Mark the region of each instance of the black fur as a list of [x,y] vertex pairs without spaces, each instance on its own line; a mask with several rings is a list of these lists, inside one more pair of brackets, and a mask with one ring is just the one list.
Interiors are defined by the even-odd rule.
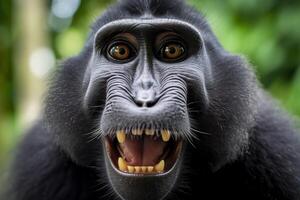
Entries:
[[[21,200],[96,200],[118,198],[112,189],[108,180],[104,164],[101,142],[99,138],[91,138],[91,134],[99,125],[92,115],[87,114],[84,109],[84,98],[87,86],[86,79],[90,72],[88,66],[93,50],[92,46],[96,32],[105,24],[118,19],[131,18],[135,19],[147,15],[157,18],[169,18],[182,20],[194,25],[201,33],[209,62],[210,71],[205,74],[208,103],[206,108],[201,107],[198,91],[194,84],[189,84],[188,104],[189,114],[193,134],[199,138],[186,146],[180,175],[173,189],[166,199],[238,199],[293,200],[300,199],[300,144],[299,135],[293,128],[291,121],[275,104],[271,98],[257,84],[255,76],[243,58],[230,54],[224,50],[217,40],[204,19],[199,13],[179,0],[123,0],[107,10],[94,24],[88,40],[82,52],[77,56],[66,60],[55,74],[51,85],[43,114],[41,118],[25,137],[19,147],[11,172],[11,187],[4,199]],[[106,85],[103,81],[103,87],[98,90],[105,102]],[[200,78],[189,74],[189,78],[194,79]],[[96,104],[103,105],[103,101]]]

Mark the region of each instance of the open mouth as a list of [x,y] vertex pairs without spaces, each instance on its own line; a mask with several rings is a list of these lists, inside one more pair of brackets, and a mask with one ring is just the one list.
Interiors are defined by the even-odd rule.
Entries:
[[182,140],[177,138],[173,136],[172,132],[168,130],[140,129],[135,129],[128,131],[122,130],[118,130],[115,136],[105,136],[105,143],[106,149],[114,167],[121,172],[129,174],[148,175],[152,175],[165,173],[172,169],[176,162],[179,156],[182,146]]

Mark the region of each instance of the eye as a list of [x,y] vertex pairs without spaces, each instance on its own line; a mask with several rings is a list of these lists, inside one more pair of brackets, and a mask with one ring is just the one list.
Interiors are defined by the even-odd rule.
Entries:
[[185,48],[181,43],[175,42],[168,42],[170,43],[166,43],[161,49],[160,52],[160,56],[162,60],[166,61],[173,62],[177,61],[181,59],[185,56]]
[[108,50],[108,54],[113,60],[122,61],[127,61],[135,56],[136,52],[134,48],[131,45],[124,42],[116,42],[118,43],[113,43],[113,44],[109,46]]

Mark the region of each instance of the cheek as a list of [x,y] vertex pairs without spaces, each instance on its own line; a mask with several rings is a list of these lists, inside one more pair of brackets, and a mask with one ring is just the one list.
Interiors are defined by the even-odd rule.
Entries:
[[107,93],[110,87],[109,84],[111,80],[117,77],[119,81],[114,83],[116,86],[131,85],[132,79],[134,75],[132,65],[128,63],[123,65],[110,62],[104,57],[94,59],[90,62],[88,66],[84,76],[83,87],[83,94],[84,98],[83,103],[84,109],[88,113],[92,110],[99,112],[100,106],[104,106],[107,99]]

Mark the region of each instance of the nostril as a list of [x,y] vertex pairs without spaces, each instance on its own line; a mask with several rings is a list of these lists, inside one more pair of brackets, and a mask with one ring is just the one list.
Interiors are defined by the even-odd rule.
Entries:
[[142,107],[151,107],[155,105],[157,103],[156,92],[152,91],[148,91],[150,90],[146,91],[139,91],[136,95],[134,99],[137,106]]
[[157,93],[155,89],[143,90],[145,89],[138,89],[135,93],[134,100],[137,106],[142,107],[150,107],[154,106],[157,102]]
[[157,100],[145,100],[147,101],[140,100],[136,100],[135,102],[138,107],[153,107],[157,102]]
[[152,107],[157,103],[157,99],[152,100],[154,101],[150,101],[146,103],[146,107]]

